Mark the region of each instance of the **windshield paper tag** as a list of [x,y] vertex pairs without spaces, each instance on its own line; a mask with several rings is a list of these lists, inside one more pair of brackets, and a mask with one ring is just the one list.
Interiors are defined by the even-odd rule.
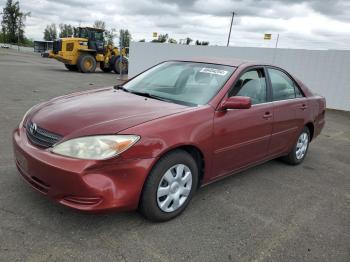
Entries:
[[214,68],[203,68],[199,71],[202,73],[217,74],[215,75],[225,76],[228,72],[228,71],[216,69]]

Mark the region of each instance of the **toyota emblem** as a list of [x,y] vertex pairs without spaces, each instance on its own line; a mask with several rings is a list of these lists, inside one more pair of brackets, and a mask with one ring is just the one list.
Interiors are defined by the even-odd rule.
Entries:
[[30,126],[29,130],[31,134],[35,134],[37,131],[37,125],[34,123],[33,122]]

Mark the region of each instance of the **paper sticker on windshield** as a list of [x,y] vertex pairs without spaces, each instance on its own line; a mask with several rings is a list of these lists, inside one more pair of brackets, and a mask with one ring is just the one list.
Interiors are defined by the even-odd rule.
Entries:
[[215,75],[225,76],[228,72],[228,71],[216,69],[214,68],[203,68],[199,71],[202,73],[217,74]]

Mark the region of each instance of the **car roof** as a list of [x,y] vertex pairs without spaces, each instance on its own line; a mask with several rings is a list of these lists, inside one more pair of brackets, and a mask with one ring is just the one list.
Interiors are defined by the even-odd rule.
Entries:
[[237,67],[241,66],[245,66],[264,65],[271,65],[266,63],[265,63],[240,59],[222,58],[213,58],[199,57],[195,57],[197,58],[193,58],[179,59],[175,61],[194,62],[196,62],[213,64],[217,64],[231,66]]

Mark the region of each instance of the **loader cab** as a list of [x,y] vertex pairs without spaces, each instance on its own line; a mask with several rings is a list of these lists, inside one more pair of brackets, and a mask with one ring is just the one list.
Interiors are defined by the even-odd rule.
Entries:
[[88,48],[94,50],[98,53],[103,53],[104,51],[104,30],[102,29],[86,27],[78,27],[75,31],[75,37],[84,38],[88,39]]

